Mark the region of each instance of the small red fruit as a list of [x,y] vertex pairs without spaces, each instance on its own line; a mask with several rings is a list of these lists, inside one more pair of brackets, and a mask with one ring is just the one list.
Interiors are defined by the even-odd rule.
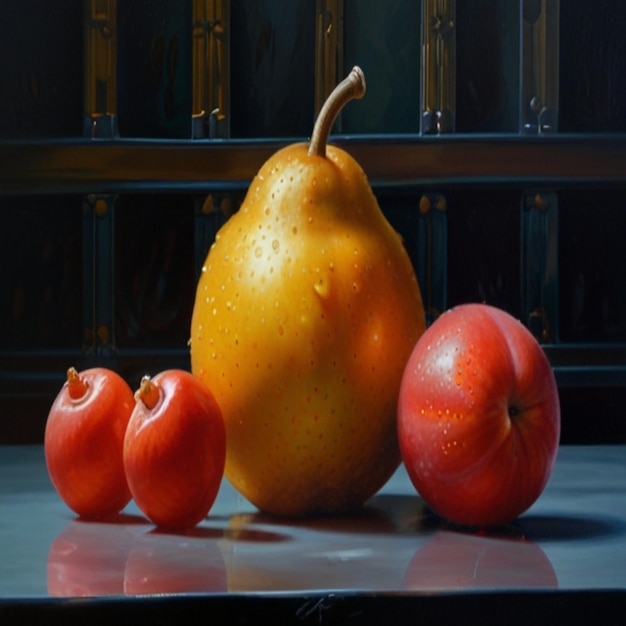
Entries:
[[140,510],[158,527],[182,529],[193,527],[207,515],[216,498],[223,475],[226,450],[226,436],[221,411],[208,387],[191,373],[181,370],[168,370],[157,374],[154,378],[144,377],[135,395],[136,403],[126,431],[123,454],[127,480],[134,499]]
[[462,525],[487,527],[507,524],[531,506],[542,492],[550,477],[557,454],[560,431],[560,413],[558,391],[552,369],[540,344],[522,324],[505,311],[484,304],[466,304],[446,312],[435,321],[418,341],[405,369],[399,397],[398,435],[403,459],[410,478],[423,499],[441,516]]
[[132,391],[128,385],[117,373],[105,368],[92,368],[79,373],[73,367],[68,370],[66,382],[52,404],[45,427],[44,448],[48,472],[53,485],[63,501],[81,517],[96,518],[119,512],[127,505],[131,498],[124,471],[122,450],[125,430],[135,403]]

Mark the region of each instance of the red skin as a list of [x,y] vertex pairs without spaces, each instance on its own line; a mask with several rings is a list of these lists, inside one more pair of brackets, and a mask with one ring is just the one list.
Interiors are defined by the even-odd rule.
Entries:
[[551,474],[557,454],[560,431],[560,412],[558,390],[551,367],[540,345],[522,324],[504,311],[483,304],[470,304],[457,307],[439,317],[417,343],[405,369],[399,397],[398,430],[402,457],[411,480],[424,501],[441,516],[461,525],[484,527],[506,525],[531,506],[541,494]]
[[216,498],[224,471],[226,442],[225,428],[220,409],[208,387],[196,377],[184,370],[167,370],[150,379],[145,378],[136,394],[137,402],[127,428],[124,445],[124,461],[128,483],[137,506],[156,526],[181,529],[193,527],[207,515]]
[[124,471],[122,452],[125,430],[135,403],[132,391],[125,381],[113,371],[103,368],[92,368],[78,374],[72,368],[68,373],[68,379],[52,404],[45,428],[44,447],[48,472],[54,487],[65,504],[82,518],[98,518],[119,512],[127,505],[131,498]]

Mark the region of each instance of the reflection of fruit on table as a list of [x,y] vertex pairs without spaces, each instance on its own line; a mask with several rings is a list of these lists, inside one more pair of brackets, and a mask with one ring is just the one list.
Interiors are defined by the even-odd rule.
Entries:
[[199,530],[182,534],[151,531],[138,538],[133,545],[127,558],[124,577],[124,592],[128,595],[134,595],[225,591],[227,587],[225,565],[216,539],[221,533]]
[[74,520],[48,480],[42,448],[0,448],[0,622],[13,623],[20,620],[5,620],[7,606],[38,613],[72,611],[78,623],[102,622],[99,611],[121,599],[125,607],[158,620],[164,595],[174,607],[186,607],[198,600],[212,610],[221,607],[231,616],[263,620],[249,599],[256,598],[265,606],[293,612],[293,603],[315,606],[320,597],[336,599],[328,614],[330,624],[335,610],[367,611],[384,605],[385,610],[450,615],[450,607],[469,604],[495,610],[505,602],[508,611],[542,617],[541,606],[571,615],[580,607],[592,609],[602,623],[608,607],[623,604],[626,575],[626,502],[623,477],[626,467],[624,446],[562,447],[549,486],[531,510],[501,532],[463,533],[429,513],[401,469],[359,514],[311,519],[278,518],[258,513],[225,481],[210,516],[191,531],[176,534],[159,532],[145,518],[133,514],[134,504],[114,522],[87,522]]
[[379,511],[373,510],[337,518],[324,518],[308,520],[282,520],[263,515],[236,515],[231,518],[223,540],[220,544],[226,565],[229,591],[269,591],[277,589],[290,590],[320,590],[332,588],[373,589],[382,586],[388,589],[401,589],[403,573],[411,554],[406,542],[396,534],[392,522]]
[[120,514],[114,522],[90,522],[78,520],[71,521],[53,541],[49,551],[47,565],[47,587],[49,596],[68,597],[75,596],[79,597],[120,595],[124,593],[124,582],[127,557],[137,537],[150,526],[144,521]]
[[440,531],[428,540],[415,554],[407,568],[404,583],[406,589],[422,590],[481,589],[558,588],[558,580],[552,564],[541,548],[533,542],[517,538],[497,537],[463,534],[450,531]]

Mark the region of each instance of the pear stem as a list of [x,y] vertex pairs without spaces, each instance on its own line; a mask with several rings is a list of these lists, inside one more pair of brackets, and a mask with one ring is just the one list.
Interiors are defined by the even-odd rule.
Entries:
[[352,99],[359,99],[364,96],[366,88],[364,72],[356,65],[344,80],[338,84],[327,98],[318,115],[309,145],[308,155],[326,157],[326,147],[330,132],[336,118],[343,107]]

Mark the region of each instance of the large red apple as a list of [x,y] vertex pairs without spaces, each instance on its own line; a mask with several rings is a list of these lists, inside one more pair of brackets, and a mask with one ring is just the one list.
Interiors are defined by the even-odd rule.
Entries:
[[560,431],[560,409],[557,385],[549,362],[541,346],[520,322],[502,310],[484,304],[466,304],[450,310],[438,318],[418,341],[405,368],[399,396],[398,431],[402,457],[411,481],[426,503],[442,517],[462,525],[486,527],[508,524],[533,504],[543,491],[551,474],[557,454]]

